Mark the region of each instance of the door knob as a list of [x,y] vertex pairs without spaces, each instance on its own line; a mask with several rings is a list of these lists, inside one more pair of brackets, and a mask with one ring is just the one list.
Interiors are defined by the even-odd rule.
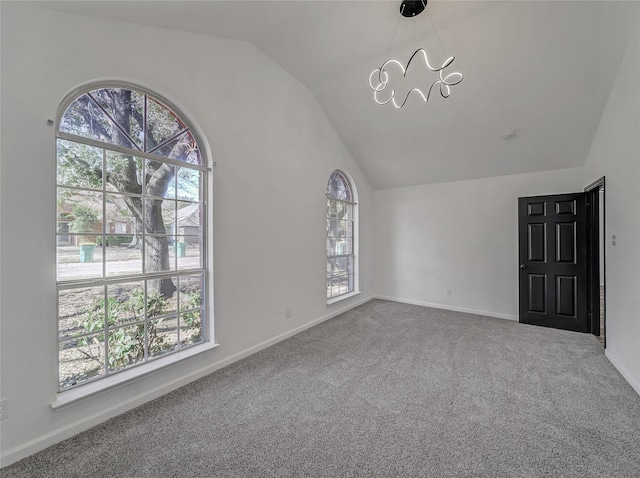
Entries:
[[525,264],[521,264],[520,267],[522,269],[526,269],[526,265]]

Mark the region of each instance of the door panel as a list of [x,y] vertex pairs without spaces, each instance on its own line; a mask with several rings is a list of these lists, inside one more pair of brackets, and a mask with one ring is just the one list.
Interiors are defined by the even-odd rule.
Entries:
[[546,275],[534,274],[528,274],[529,282],[529,305],[528,312],[546,314]]
[[587,254],[586,231],[586,197],[584,193],[524,198],[519,198],[520,318],[520,322],[530,324],[584,332],[588,331],[587,310]]
[[576,260],[575,250],[576,252],[576,245],[575,222],[569,223],[556,223],[556,261],[560,263],[568,263],[575,264]]
[[557,299],[556,302],[557,306],[556,313],[558,315],[575,318],[577,310],[576,304],[577,294],[576,295],[577,283],[576,278],[572,276],[556,276],[556,295]]
[[528,257],[529,261],[546,262],[546,238],[545,223],[540,224],[528,224]]

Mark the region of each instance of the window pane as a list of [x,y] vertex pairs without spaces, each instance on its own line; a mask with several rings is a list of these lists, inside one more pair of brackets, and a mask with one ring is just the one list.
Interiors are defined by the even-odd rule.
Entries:
[[61,119],[60,127],[60,131],[132,149],[136,149],[133,143],[116,127],[112,121],[91,97],[89,94],[84,94],[73,102],[67,109]]
[[126,236],[131,236],[135,233],[136,227],[136,219],[131,210],[140,210],[141,198],[135,197],[112,194],[105,194],[106,223],[105,232],[108,234],[114,234]]
[[[170,201],[159,199],[146,198],[144,202],[145,209],[144,213],[145,217],[144,221],[146,234],[161,235],[168,235],[175,234],[173,230],[175,222],[175,201]],[[169,221],[168,225],[165,221]]]
[[162,209],[162,218],[164,226],[164,229],[168,235],[172,235],[176,234],[176,201],[166,199],[162,201],[161,211]]
[[149,357],[155,357],[163,355],[177,348],[177,332],[178,328],[177,319],[176,315],[148,322],[148,349]]
[[348,277],[344,276],[342,276],[340,280],[340,294],[344,294],[348,292],[349,292],[348,285]]
[[74,339],[60,343],[59,348],[59,386],[61,390],[97,377],[105,375],[104,350],[104,332],[90,336]]
[[327,217],[330,218],[337,218],[337,202],[334,200],[330,200],[330,198],[327,202]]
[[[106,167],[105,188],[110,191],[134,194],[142,194],[143,173],[142,168],[143,162],[142,158],[129,154],[120,153],[106,150]],[[140,207],[139,203],[135,202],[136,207]]]
[[156,317],[169,314],[177,311],[177,283],[177,277],[166,278],[147,281],[146,314],[148,318]]
[[169,141],[153,151],[153,153],[158,155],[192,164],[200,164],[201,162],[200,154],[193,136],[189,131],[187,131],[176,138]]
[[69,221],[61,220],[59,218],[57,225],[57,246],[71,245],[71,237],[69,233],[70,226]]
[[340,220],[337,225],[338,229],[338,236],[343,237],[350,235],[350,222],[344,220]]
[[62,188],[58,188],[57,205],[57,209],[58,229],[61,222],[69,225],[69,232],[79,234],[87,233],[92,234],[98,234],[102,233],[102,194],[97,192]]
[[199,201],[201,197],[201,172],[199,171],[184,167],[178,167],[177,186],[177,198],[190,201]]
[[69,338],[78,335],[96,332],[103,330],[105,325],[105,311],[104,286],[62,290],[58,294],[58,300],[59,338]]
[[97,278],[102,277],[102,269],[103,249],[95,244],[102,240],[102,236],[76,235],[68,235],[69,243],[56,246],[57,266],[57,279],[60,281],[82,279]]
[[204,304],[204,298],[202,293],[203,285],[203,276],[200,274],[184,276],[179,277],[180,303],[180,310],[183,311],[188,309],[201,308]]
[[331,237],[337,237],[339,234],[339,221],[335,219],[330,219],[328,222],[328,236]]
[[125,326],[110,330],[108,336],[108,362],[109,370],[119,370],[138,363],[144,359],[145,331],[145,324],[141,323],[135,325]]
[[104,108],[120,127],[136,144],[142,150],[143,140],[142,128],[143,126],[144,102],[144,94],[131,90],[119,88],[106,88],[92,91],[90,93],[95,102]]
[[115,326],[144,320],[144,281],[135,282],[121,283],[108,286],[108,294],[107,313],[110,326]]
[[180,316],[180,346],[182,347],[197,343],[202,341],[202,317],[203,311],[199,309],[183,313]]
[[354,281],[353,256],[346,258],[347,262],[347,271],[349,280],[348,285],[348,291],[352,291],[354,287],[353,283]]
[[351,253],[351,242],[350,238],[341,238],[336,241],[336,246],[335,251],[336,255],[352,254]]
[[350,188],[349,183],[347,179],[341,172],[335,171],[330,177],[327,189],[327,196],[331,198],[341,199],[347,201],[352,201],[352,197]]
[[103,149],[79,143],[58,139],[57,144],[57,181],[58,185],[100,190],[102,189],[102,167]]
[[187,129],[185,124],[172,112],[162,104],[147,97],[147,146],[146,151],[153,151],[158,145],[182,131]]
[[178,266],[178,270],[195,269],[203,268],[202,257],[202,236],[177,236],[178,241],[176,247]]
[[159,161],[146,160],[145,165],[145,174],[146,194],[153,196],[165,198],[175,199],[176,190],[175,183],[175,166]]
[[177,202],[177,216],[178,234],[183,235],[199,235],[203,232],[202,227],[203,205],[201,204],[184,202]]
[[149,273],[175,270],[176,264],[176,254],[173,237],[169,236],[146,236],[145,241],[145,272]]
[[[106,275],[109,276],[139,274],[142,272],[142,251],[136,247],[134,237],[129,235],[105,235],[106,245],[102,247],[105,255],[105,261]],[[134,241],[134,246],[130,247],[131,241]]]
[[353,205],[351,204],[346,204],[346,213],[344,219],[352,222],[353,220]]

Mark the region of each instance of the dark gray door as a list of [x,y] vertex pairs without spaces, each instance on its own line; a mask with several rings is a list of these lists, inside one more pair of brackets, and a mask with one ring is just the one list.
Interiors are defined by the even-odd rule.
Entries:
[[581,193],[519,198],[519,257],[520,261],[519,282],[519,322],[581,332],[588,332],[587,255],[586,216],[586,195]]

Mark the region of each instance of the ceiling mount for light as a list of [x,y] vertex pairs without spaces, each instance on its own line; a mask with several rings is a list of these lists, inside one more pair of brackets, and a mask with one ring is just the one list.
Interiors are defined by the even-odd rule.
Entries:
[[[455,60],[454,55],[448,58],[438,67],[431,66],[426,50],[418,48],[411,56],[406,65],[395,59],[388,59],[379,67],[373,70],[369,77],[369,86],[374,92],[374,99],[379,106],[392,103],[395,108],[400,109],[405,105],[411,93],[417,92],[424,102],[428,102],[433,87],[439,86],[440,93],[443,98],[448,98],[450,94],[450,87],[459,84],[464,76],[458,72],[453,72],[444,76],[443,71]],[[422,58],[427,69],[438,74],[438,79],[434,80],[427,88],[418,86],[412,87],[400,102],[396,99],[396,90],[391,83],[393,79],[401,82],[406,80],[407,71],[416,56]],[[400,6],[401,17],[414,18],[425,10],[428,0],[403,0]],[[444,48],[427,12],[427,14],[443,52]],[[389,48],[389,52],[396,34],[395,30]],[[415,41],[415,25],[414,27],[414,43]]]
[[409,17],[410,18],[418,15],[424,11],[427,4],[427,0],[405,0],[401,3],[400,10],[400,14],[405,17]]

